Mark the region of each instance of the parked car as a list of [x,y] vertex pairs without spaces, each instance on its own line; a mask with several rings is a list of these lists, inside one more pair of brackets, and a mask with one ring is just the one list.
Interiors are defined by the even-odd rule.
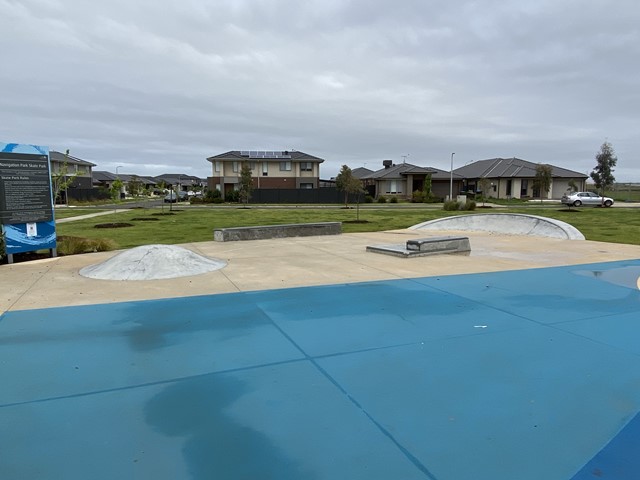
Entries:
[[575,192],[573,193],[563,195],[561,202],[563,204],[576,207],[583,206],[602,206],[609,207],[613,205],[614,201],[608,197],[604,197],[592,192]]
[[182,191],[178,191],[176,197],[176,192],[171,192],[164,197],[164,203],[176,203],[176,201],[184,201],[188,199],[188,197],[187,192]]

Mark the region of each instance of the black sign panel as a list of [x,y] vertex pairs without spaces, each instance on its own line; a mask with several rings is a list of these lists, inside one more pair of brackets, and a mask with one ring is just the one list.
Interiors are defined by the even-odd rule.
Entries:
[[8,225],[22,223],[43,222],[53,220],[53,213],[49,163],[47,155],[31,154],[24,154],[0,152],[0,223]]

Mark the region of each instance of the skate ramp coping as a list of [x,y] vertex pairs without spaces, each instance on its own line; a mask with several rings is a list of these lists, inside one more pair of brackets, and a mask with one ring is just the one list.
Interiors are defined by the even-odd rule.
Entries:
[[546,217],[524,214],[499,213],[495,214],[467,214],[448,217],[425,222],[412,226],[409,230],[442,231],[479,231],[512,235],[535,236],[551,238],[574,240],[585,240],[584,235],[577,229],[566,222]]

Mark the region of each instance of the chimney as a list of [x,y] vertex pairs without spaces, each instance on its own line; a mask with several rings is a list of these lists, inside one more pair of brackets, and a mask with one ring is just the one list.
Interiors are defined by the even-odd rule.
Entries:
[[385,169],[386,169],[390,168],[393,164],[393,161],[391,160],[383,160],[383,165]]

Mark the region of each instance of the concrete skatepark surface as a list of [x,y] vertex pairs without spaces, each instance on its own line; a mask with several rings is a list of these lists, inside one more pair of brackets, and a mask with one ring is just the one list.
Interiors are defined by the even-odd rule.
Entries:
[[5,478],[84,479],[138,478],[409,479],[448,480],[637,479],[640,430],[640,362],[638,312],[640,308],[640,246],[464,231],[471,241],[471,255],[422,257],[409,260],[365,252],[366,244],[397,243],[431,234],[416,229],[364,234],[182,245],[193,252],[228,263],[224,268],[190,277],[120,282],[79,276],[80,269],[114,258],[119,252],[105,252],[0,266],[0,425],[0,470]]
[[502,234],[535,236],[573,240],[585,240],[584,234],[571,225],[562,221],[541,216],[507,213],[497,213],[495,214],[466,214],[438,219],[426,222],[410,227],[412,229],[430,231],[450,230],[471,231],[483,231]]

